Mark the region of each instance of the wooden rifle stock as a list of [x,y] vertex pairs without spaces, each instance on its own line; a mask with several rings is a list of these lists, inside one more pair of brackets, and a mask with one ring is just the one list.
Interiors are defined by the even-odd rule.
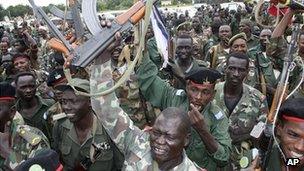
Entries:
[[116,17],[116,19],[117,23],[121,25],[128,21],[129,19],[130,18],[143,8],[146,5],[141,1],[139,1],[133,5],[129,10],[122,14]]

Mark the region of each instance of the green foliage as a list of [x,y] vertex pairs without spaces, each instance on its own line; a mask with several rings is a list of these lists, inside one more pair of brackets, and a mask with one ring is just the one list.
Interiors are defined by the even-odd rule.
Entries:
[[119,10],[126,9],[132,6],[134,1],[132,0],[107,0],[109,1],[102,0],[98,0],[97,3],[98,11],[111,10]]

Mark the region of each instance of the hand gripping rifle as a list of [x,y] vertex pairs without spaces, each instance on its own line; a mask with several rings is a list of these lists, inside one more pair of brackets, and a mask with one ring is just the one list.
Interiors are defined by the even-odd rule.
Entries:
[[291,41],[289,45],[288,46],[288,50],[286,55],[284,58],[284,62],[283,69],[281,73],[281,77],[276,90],[269,113],[267,117],[267,123],[273,125],[272,136],[268,145],[268,149],[263,159],[262,164],[263,169],[264,171],[268,163],[269,156],[271,152],[272,146],[274,141],[276,141],[274,133],[275,124],[278,112],[280,107],[282,103],[285,99],[287,90],[289,77],[290,73],[293,69],[293,53],[294,55],[296,49],[298,36],[300,32],[300,24],[295,22],[292,31]]
[[[90,39],[74,49],[64,38],[64,37],[54,24],[50,21],[43,10],[39,7],[34,4],[33,0],[29,0],[33,8],[33,9],[37,10],[39,15],[41,15],[43,19],[56,38],[49,41],[49,45],[52,47],[57,48],[63,52],[66,57],[66,66],[71,64],[75,66],[85,67],[96,58],[100,56],[100,54],[115,40],[114,36],[116,32],[120,32],[123,34],[128,32],[132,27],[135,24],[141,19],[142,19],[145,13],[145,2],[139,1],[136,3],[128,10],[122,14],[116,17],[112,24],[111,28],[104,29],[98,31],[95,26],[95,31]],[[104,62],[110,59],[102,59]],[[89,27],[87,28],[91,31]],[[89,1],[95,1],[91,0]]]

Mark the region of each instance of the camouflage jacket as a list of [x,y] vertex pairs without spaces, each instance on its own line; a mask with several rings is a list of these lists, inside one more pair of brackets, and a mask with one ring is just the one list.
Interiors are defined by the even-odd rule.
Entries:
[[[201,113],[204,117],[208,126],[210,132],[215,139],[218,143],[218,150],[213,154],[209,154],[204,144],[193,129],[193,142],[187,150],[187,154],[189,158],[201,166],[209,170],[216,169],[217,166],[223,166],[228,163],[231,147],[231,140],[229,136],[228,129],[228,120],[224,113],[218,106],[213,103],[209,103]],[[139,85],[145,99],[149,101],[153,106],[158,107],[162,110],[168,107],[181,107],[187,112],[189,108],[189,100],[185,91],[181,89],[177,89],[172,87],[168,83],[161,79],[157,75],[157,68],[151,61],[148,56],[145,56],[140,66],[137,71],[139,81]]]
[[209,51],[207,52],[206,56],[206,60],[210,62],[210,67],[216,69],[222,73],[224,73],[224,66],[225,68],[227,58],[229,54],[229,49],[228,52],[222,47],[220,43],[216,45],[211,47]]
[[[99,97],[94,98],[92,102],[94,110],[97,114],[101,123],[117,146],[125,155],[125,159],[124,166],[122,170],[131,171],[150,171],[159,170],[159,169],[155,161],[152,159],[149,138],[149,133],[142,130],[135,126],[132,121],[128,116],[119,106],[119,102],[114,93],[105,96]],[[186,154],[184,154],[182,163],[169,170],[175,171],[179,171],[192,170],[190,171],[203,170],[200,168],[188,158]],[[113,86],[113,82],[111,83],[109,82],[105,84],[103,83],[99,84],[104,86],[97,86],[99,91]],[[92,88],[91,93],[96,93]],[[110,68],[105,69],[110,71]]]
[[258,37],[252,34],[251,35],[249,39],[247,36],[247,45],[248,49],[250,49],[254,47],[259,45],[259,41]]
[[[287,44],[287,43],[283,37],[279,37],[277,38],[271,38],[270,40],[270,44],[268,44],[267,49],[267,53],[272,59],[274,64],[274,68],[280,71],[281,72],[283,68],[284,60],[285,55],[287,55],[287,49],[288,51]],[[294,53],[292,57],[293,61],[293,62],[295,66],[293,70],[290,74],[289,81],[289,90],[292,91],[296,86],[299,82],[301,76],[302,70],[302,66],[300,62],[299,63],[299,58],[302,58],[296,53]],[[277,79],[280,80],[280,77]]]
[[243,84],[243,93],[241,98],[234,109],[229,115],[229,111],[225,104],[224,93],[224,88],[225,82],[216,84],[216,90],[215,101],[218,106],[223,109],[229,118],[229,132],[232,140],[233,146],[232,150],[231,159],[234,163],[238,163],[242,156],[247,155],[249,150],[257,146],[256,145],[250,135],[250,133],[255,125],[260,121],[265,122],[268,109],[266,98],[263,94],[256,89],[245,84]]
[[20,121],[18,120],[13,120],[12,124],[10,126],[10,130],[12,146],[12,150],[8,157],[8,158],[5,159],[0,156],[0,170],[7,170],[8,168],[13,169],[21,163],[29,158],[33,157],[44,150],[50,148],[49,143],[47,139],[43,133],[38,129],[27,125],[19,125]]

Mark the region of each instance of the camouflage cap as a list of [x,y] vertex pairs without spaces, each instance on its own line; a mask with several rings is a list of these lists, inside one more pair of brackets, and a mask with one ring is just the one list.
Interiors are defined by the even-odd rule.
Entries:
[[241,33],[234,35],[229,41],[229,46],[231,46],[235,40],[240,39],[245,39],[243,40],[247,41],[247,37],[245,33],[241,32]]
[[220,72],[219,72],[213,69],[202,67],[198,67],[198,68],[191,71],[187,74],[186,73],[185,79],[188,80],[193,81],[193,82],[198,84],[209,83],[213,84],[214,83],[223,76],[222,75]]
[[85,91],[86,93],[90,93],[90,82],[88,80],[84,79],[77,78],[73,78],[71,81],[71,83],[70,82],[65,85],[63,84],[64,85],[59,85],[55,87],[57,90],[64,91],[69,88],[71,88],[71,85],[73,85],[74,86],[76,90],[81,91]]

